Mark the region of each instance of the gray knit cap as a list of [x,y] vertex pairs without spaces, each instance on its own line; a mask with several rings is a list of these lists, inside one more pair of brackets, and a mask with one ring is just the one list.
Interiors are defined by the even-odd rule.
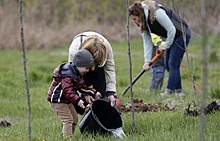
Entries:
[[74,56],[73,60],[73,64],[78,67],[90,67],[94,66],[94,60],[92,55],[89,51],[85,49],[82,49],[78,51]]

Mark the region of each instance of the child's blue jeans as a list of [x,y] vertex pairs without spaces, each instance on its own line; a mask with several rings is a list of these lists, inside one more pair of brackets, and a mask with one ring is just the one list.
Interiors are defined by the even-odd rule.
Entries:
[[152,78],[150,86],[150,91],[152,92],[153,90],[157,90],[161,88],[163,84],[164,79],[165,67],[163,66],[155,66],[157,67],[153,67],[152,70]]

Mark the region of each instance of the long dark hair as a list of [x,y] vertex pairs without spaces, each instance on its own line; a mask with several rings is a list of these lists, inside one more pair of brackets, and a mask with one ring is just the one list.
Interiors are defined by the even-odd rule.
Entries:
[[139,24],[135,23],[140,29],[141,33],[145,30],[146,26],[146,17],[144,13],[144,10],[140,1],[135,1],[131,6],[130,4],[129,11],[129,16],[131,15],[138,16],[140,18],[140,22]]
[[[146,18],[147,18],[149,17],[150,22],[152,25],[156,19],[156,13],[155,15],[156,11],[156,2],[153,0],[145,0],[141,2],[139,1],[135,1],[129,8],[129,16],[131,15],[138,16],[140,18],[140,22],[142,23],[138,23],[141,25],[137,25],[137,23],[135,23],[140,29],[141,33],[145,30],[146,26]],[[149,11],[148,15],[147,15],[148,17],[144,14],[144,9],[145,6],[147,7]],[[143,5],[141,4],[146,5],[144,6],[141,6]]]

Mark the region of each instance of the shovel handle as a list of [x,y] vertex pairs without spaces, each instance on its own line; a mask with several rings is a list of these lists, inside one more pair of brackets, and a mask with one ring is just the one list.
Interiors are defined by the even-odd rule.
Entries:
[[[132,82],[132,85],[144,74],[145,70],[142,70],[135,78]],[[128,85],[122,93],[123,96],[130,88],[130,85]]]
[[[163,51],[159,51],[157,48],[156,53],[156,54],[149,64],[150,67],[159,57],[161,57],[164,53],[164,49]],[[145,70],[143,69],[135,78],[132,82],[132,85],[144,74]],[[130,90],[130,85],[128,85],[122,93],[123,96],[128,90],[129,88]]]
[[150,61],[149,66],[151,66],[157,59],[163,55],[165,51],[164,50],[160,51],[159,50],[158,48],[156,51],[156,55],[155,55],[153,59],[152,57],[151,63]]

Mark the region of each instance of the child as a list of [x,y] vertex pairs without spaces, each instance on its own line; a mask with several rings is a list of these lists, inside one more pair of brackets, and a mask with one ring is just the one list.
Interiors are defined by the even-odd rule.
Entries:
[[[68,62],[69,63],[64,63],[60,65],[54,70],[53,75],[53,80],[49,89],[48,94],[47,100],[50,102],[51,107],[56,114],[60,117],[63,123],[62,134],[63,136],[70,137],[72,136],[76,127],[78,120],[78,118],[76,110],[74,106],[85,110],[86,102],[91,103],[94,99],[95,98],[100,98],[101,94],[94,89],[92,88],[87,87],[84,82],[83,75],[87,73],[94,65],[94,60],[92,55],[88,50],[82,49],[75,54],[72,63]],[[86,101],[85,103],[78,93],[79,91],[83,97],[84,95],[85,97]]]
[[[155,90],[161,89],[161,88],[163,85],[165,70],[164,61],[164,57],[163,55],[157,59],[152,65],[152,78],[150,88],[151,93],[153,90],[157,91]],[[152,59],[156,54],[156,48],[157,50],[158,46],[166,44],[165,43],[161,38],[155,34],[152,33],[151,35],[153,40],[153,45],[154,45],[152,53]]]

